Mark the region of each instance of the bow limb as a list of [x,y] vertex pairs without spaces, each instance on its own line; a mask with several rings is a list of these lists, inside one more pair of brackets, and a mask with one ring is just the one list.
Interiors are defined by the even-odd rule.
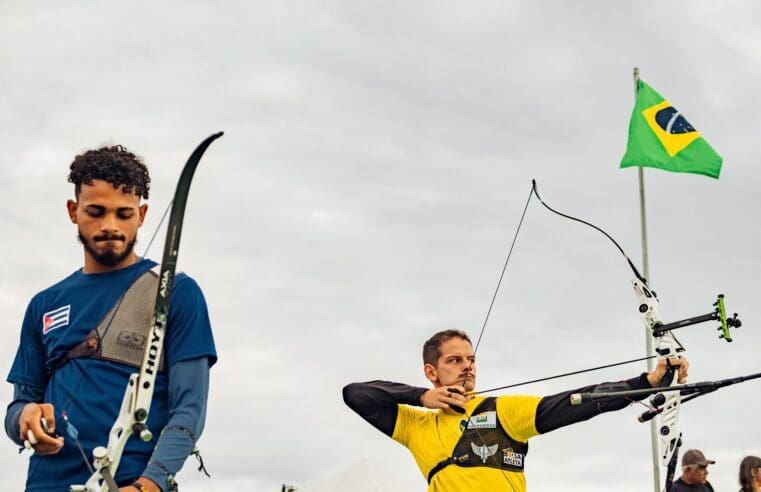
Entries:
[[[655,337],[657,344],[655,351],[661,357],[675,357],[685,351],[670,330],[654,330],[663,324],[658,311],[659,300],[655,292],[648,286],[647,281],[638,270],[632,261],[615,239],[601,228],[591,223],[560,212],[547,205],[538,194],[536,181],[532,181],[534,193],[545,208],[556,214],[568,219],[584,224],[597,230],[608,238],[618,249],[634,274],[633,287],[638,305],[638,309],[648,333]],[[668,464],[677,447],[681,434],[678,430],[678,420],[681,398],[680,393],[668,393],[660,418],[660,425],[661,461],[664,466]],[[661,382],[665,386],[670,386],[676,383],[678,376],[676,371],[670,370]]]

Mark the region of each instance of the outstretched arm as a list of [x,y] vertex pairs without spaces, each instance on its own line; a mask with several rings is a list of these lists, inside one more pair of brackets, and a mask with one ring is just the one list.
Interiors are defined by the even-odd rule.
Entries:
[[[624,397],[598,401],[585,402],[579,405],[570,405],[570,394],[577,393],[591,392],[600,385],[593,385],[552,395],[545,396],[538,404],[535,423],[537,431],[541,434],[578,422],[584,421],[602,413],[622,409],[634,402],[646,397],[628,398]],[[689,363],[685,357],[679,359],[661,359],[655,369],[650,373],[644,373],[639,376],[619,383],[628,385],[629,389],[638,389],[657,387],[668,371],[669,365],[678,366],[679,382],[686,382]]]

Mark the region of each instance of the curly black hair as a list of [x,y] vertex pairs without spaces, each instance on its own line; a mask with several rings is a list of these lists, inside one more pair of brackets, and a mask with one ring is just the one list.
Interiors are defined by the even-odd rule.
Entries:
[[92,185],[94,179],[104,180],[126,193],[133,193],[146,199],[149,197],[150,178],[148,170],[141,158],[120,145],[116,145],[87,151],[83,154],[76,156],[70,167],[68,181],[75,185],[75,194],[79,195],[82,184]]

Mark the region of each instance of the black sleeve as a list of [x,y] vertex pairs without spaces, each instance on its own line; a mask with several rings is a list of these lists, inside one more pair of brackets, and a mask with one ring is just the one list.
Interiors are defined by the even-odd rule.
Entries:
[[[541,434],[575,423],[587,420],[602,413],[618,410],[626,407],[634,401],[644,399],[646,395],[634,398],[630,397],[615,398],[599,401],[593,401],[585,402],[579,405],[570,405],[570,395],[574,393],[592,392],[598,385],[592,385],[552,395],[546,396],[540,400],[537,409],[535,424],[537,431]],[[623,381],[633,389],[652,388],[647,379],[648,374],[644,373],[638,377]]]
[[420,406],[420,398],[428,389],[392,382],[375,380],[361,383],[353,383],[346,385],[343,389],[343,399],[347,406],[380,431],[391,437],[394,431],[397,415],[398,404],[404,404]]

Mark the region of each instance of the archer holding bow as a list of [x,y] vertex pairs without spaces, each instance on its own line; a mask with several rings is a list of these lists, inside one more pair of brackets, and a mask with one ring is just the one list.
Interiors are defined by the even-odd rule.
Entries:
[[[433,335],[423,346],[424,374],[433,385],[432,389],[414,387],[399,383],[376,381],[348,384],[343,390],[344,400],[348,406],[376,428],[409,449],[416,461],[421,472],[428,480],[430,492],[465,492],[526,491],[526,480],[523,472],[530,438],[591,418],[602,413],[622,409],[635,399],[622,397],[571,405],[570,394],[593,391],[597,385],[542,397],[509,395],[494,397],[483,397],[475,392],[477,372],[475,354],[469,337],[463,331],[447,330]],[[642,389],[659,386],[669,370],[666,359],[661,359],[653,371],[616,384],[618,388]],[[668,359],[672,367],[678,367],[679,383],[686,381],[689,364],[685,357]],[[435,411],[427,411],[414,407],[422,407]]]
[[[153,300],[159,284],[156,261],[138,257],[134,250],[137,235],[146,215],[150,181],[148,170],[139,157],[118,145],[88,151],[76,157],[70,168],[69,181],[74,184],[75,198],[67,201],[68,216],[77,229],[84,252],[84,266],[31,298],[22,324],[19,348],[7,379],[14,386],[14,401],[9,405],[5,420],[6,432],[15,443],[33,450],[25,490],[39,492],[68,492],[70,484],[84,483],[91,474],[90,457],[95,447],[104,443],[118,414],[128,379],[142,363],[146,343],[150,348]],[[189,277],[180,273],[174,280],[164,355],[156,363],[155,391],[144,439],[128,440],[114,481],[121,491],[167,491],[176,488],[173,477],[193,451],[204,425],[210,368],[217,359],[205,300],[199,286]]]

